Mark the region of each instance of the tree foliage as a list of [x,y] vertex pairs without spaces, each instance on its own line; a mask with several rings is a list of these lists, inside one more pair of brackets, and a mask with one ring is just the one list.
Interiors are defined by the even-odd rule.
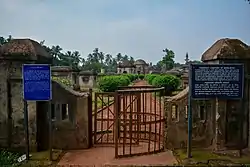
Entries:
[[[117,53],[116,55],[112,55],[108,53],[105,53],[98,48],[94,48],[93,51],[86,56],[81,55],[79,51],[65,51],[59,45],[47,46],[45,40],[44,40],[40,42],[40,43],[51,56],[52,54],[53,60],[53,61],[52,65],[57,66],[69,66],[73,68],[74,69],[85,70],[89,70],[98,73],[103,69],[107,72],[116,72],[117,68],[117,64],[121,61],[129,60],[132,63],[134,63],[134,58],[131,56],[125,55],[127,54]],[[156,65],[152,65],[153,68],[160,71],[164,71],[172,69],[174,67],[181,67],[180,63],[174,63],[175,53],[170,49],[167,48],[163,50],[164,55],[162,59]],[[11,35],[10,34],[7,38],[1,37],[0,38],[0,46],[12,40],[13,39]]]
[[175,65],[175,60],[174,62],[175,54],[172,50],[171,50],[167,48],[166,47],[163,51],[164,55],[162,59],[163,60],[161,60],[156,64],[157,68],[159,68],[163,71],[171,70]]
[[[53,61],[52,65],[57,66],[69,66],[73,68],[73,69],[86,70],[90,70],[96,72],[100,72],[102,68],[103,70],[104,68],[106,72],[116,72],[117,66],[117,62],[120,61],[127,60],[133,62],[134,62],[134,58],[131,56],[121,54],[123,53],[119,53],[115,56],[110,55],[112,54],[102,52],[99,48],[97,48],[93,49],[93,52],[88,54],[85,58],[81,55],[79,51],[65,51],[58,45],[48,46],[47,47],[45,39],[39,43],[45,48],[45,49],[48,53],[52,55],[53,59]],[[8,42],[12,39],[13,39],[11,35],[6,38],[2,37],[0,37],[0,46]]]

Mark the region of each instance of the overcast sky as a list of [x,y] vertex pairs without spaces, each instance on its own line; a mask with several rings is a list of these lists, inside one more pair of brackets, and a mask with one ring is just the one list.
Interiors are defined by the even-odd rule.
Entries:
[[59,45],[65,50],[78,50],[85,58],[94,48],[98,47],[101,51],[115,55],[119,52],[132,56],[137,59],[141,58],[149,62],[155,63],[163,56],[162,49],[168,48],[174,51],[176,55],[175,61],[183,62],[185,57],[185,53],[188,52],[191,58],[199,60],[202,53],[218,39],[225,37],[236,38],[240,39],[245,43],[250,44],[250,5],[243,0],[0,0],[0,36],[6,37],[10,34],[15,38],[30,38],[38,41],[45,40],[47,45]]

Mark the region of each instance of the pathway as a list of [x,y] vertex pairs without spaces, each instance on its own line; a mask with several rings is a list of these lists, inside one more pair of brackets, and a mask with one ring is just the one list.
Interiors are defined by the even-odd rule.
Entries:
[[[60,161],[58,165],[61,166],[77,165],[82,166],[98,166],[123,165],[127,166],[132,165],[162,165],[170,165],[177,162],[176,160],[170,151],[166,151],[161,153],[150,155],[127,158],[116,159],[114,158],[115,152],[114,145],[109,146],[98,146],[98,145],[90,149],[75,151],[70,151],[65,154]],[[154,96],[150,93],[145,93],[141,99],[141,106],[145,106],[141,110],[141,122],[146,120],[147,122],[152,121],[159,121],[163,115],[157,111],[162,111],[160,103],[154,103]],[[157,134],[161,134],[160,131],[163,131],[164,125],[157,122],[156,126],[152,126],[155,124],[142,124],[138,127],[135,123],[131,129],[136,129],[140,126],[140,131],[149,131],[149,127],[151,132],[149,135],[144,134],[140,134],[140,139],[147,139],[151,138],[155,139],[162,138]],[[98,115],[98,118],[106,118],[107,122],[102,124],[98,123],[97,129],[102,130],[109,130],[113,131],[113,126],[111,126],[113,117],[114,106],[112,105],[103,112]],[[154,149],[158,150],[162,143],[158,143],[154,142],[150,145],[148,143],[150,142],[140,142],[137,147],[132,147],[132,153],[143,152],[147,152],[150,148],[152,152]],[[130,107],[128,112],[134,111],[136,107],[134,104],[129,107],[129,104],[131,104],[132,98],[121,99],[121,111],[124,108]],[[102,142],[107,141],[111,143],[113,142],[113,133],[108,134],[101,136]],[[123,148],[119,147],[118,151],[120,155],[124,154],[129,154],[129,149],[125,147],[125,152]],[[142,81],[135,84],[136,85],[146,85],[146,81]],[[119,143],[125,142],[129,142],[122,139]],[[127,126],[122,126],[129,129],[129,121]],[[128,115],[124,114],[123,117],[128,117]],[[129,136],[129,132],[125,136]],[[124,135],[124,132],[120,134]],[[123,124],[125,123],[123,120]]]

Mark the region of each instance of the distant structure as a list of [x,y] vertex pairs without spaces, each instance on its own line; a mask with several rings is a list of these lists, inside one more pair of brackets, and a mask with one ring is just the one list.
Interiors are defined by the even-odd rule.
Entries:
[[137,60],[133,63],[127,60],[121,61],[123,62],[118,63],[117,69],[117,73],[119,74],[123,73],[136,74],[145,74],[149,73],[149,64],[147,64],[144,60],[140,59]]
[[185,59],[185,64],[183,69],[184,71],[184,73],[188,73],[189,69],[188,71],[190,62],[189,56],[187,51]]
[[185,65],[188,65],[190,61],[189,56],[187,51],[185,61]]

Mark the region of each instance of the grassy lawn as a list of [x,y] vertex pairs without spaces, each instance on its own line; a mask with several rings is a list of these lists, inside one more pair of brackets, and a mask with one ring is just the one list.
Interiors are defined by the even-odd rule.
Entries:
[[250,167],[250,155],[244,155],[241,157],[236,157],[225,155],[218,155],[214,153],[213,154],[210,150],[200,149],[193,149],[192,152],[192,158],[188,160],[186,157],[187,157],[186,150],[181,149],[179,150],[175,150],[174,152],[176,156],[179,160],[181,164],[195,166],[213,165],[215,166],[219,165],[236,164],[240,164],[249,165]]

